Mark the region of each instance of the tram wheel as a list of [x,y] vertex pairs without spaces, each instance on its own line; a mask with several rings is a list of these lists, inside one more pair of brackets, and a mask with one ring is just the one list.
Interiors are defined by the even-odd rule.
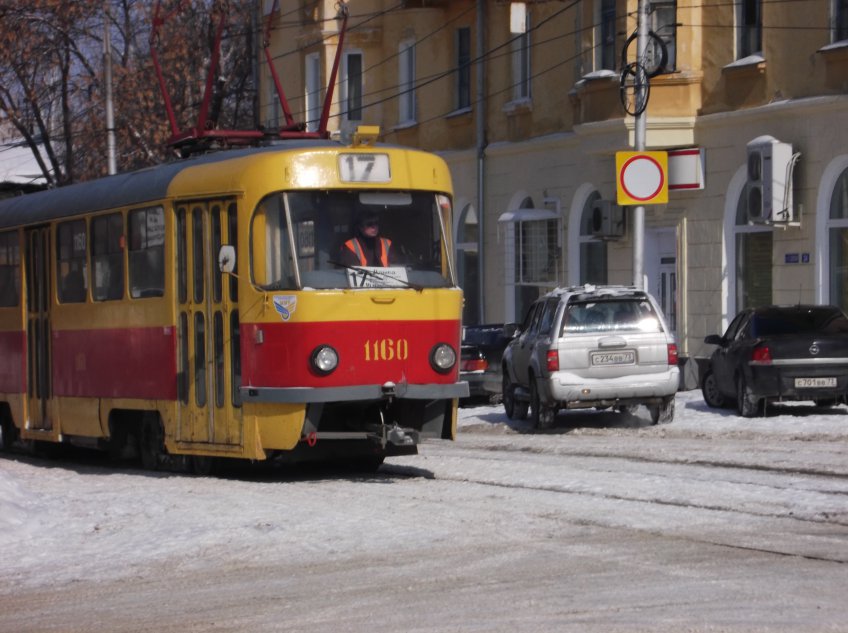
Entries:
[[192,473],[197,476],[206,477],[212,475],[215,469],[215,458],[208,456],[203,456],[195,455],[190,457],[190,468]]
[[157,470],[164,454],[162,428],[157,415],[146,415],[142,418],[139,436],[139,449],[141,464],[144,469],[151,470]]
[[18,436],[17,428],[11,420],[5,417],[0,417],[0,451],[10,451]]

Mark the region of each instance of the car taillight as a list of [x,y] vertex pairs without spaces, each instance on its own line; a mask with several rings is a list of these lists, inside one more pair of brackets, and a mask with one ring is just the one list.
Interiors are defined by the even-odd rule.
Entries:
[[470,359],[468,360],[462,360],[460,364],[460,371],[485,371],[488,366],[487,360],[483,359]]
[[546,363],[548,371],[553,372],[559,371],[559,359],[557,350],[548,350],[546,356]]
[[772,358],[770,350],[768,346],[762,346],[754,348],[752,352],[751,362],[762,364],[772,364]]
[[667,345],[667,359],[668,365],[672,366],[676,366],[679,360],[677,347],[675,343],[671,343]]

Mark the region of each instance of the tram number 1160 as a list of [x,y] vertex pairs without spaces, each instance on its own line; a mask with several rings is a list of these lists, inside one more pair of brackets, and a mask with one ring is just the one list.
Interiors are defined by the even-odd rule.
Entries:
[[408,357],[408,340],[403,338],[395,339],[384,338],[384,339],[369,340],[364,343],[364,357],[366,362],[379,361],[406,360]]

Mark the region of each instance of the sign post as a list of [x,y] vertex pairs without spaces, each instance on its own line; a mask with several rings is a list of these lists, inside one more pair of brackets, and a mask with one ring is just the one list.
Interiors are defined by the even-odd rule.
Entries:
[[[644,208],[641,204],[633,208],[633,285],[638,288],[645,289],[644,270]],[[648,36],[648,4],[647,0],[639,0],[637,10],[637,61],[643,60],[646,49]],[[644,108],[635,118],[635,125],[634,130],[635,150],[644,152],[646,144],[646,131],[647,123]]]

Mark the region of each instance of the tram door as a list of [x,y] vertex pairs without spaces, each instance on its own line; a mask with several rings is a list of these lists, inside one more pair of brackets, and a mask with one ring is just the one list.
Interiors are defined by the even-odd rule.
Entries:
[[181,402],[178,435],[179,441],[223,445],[240,445],[242,441],[241,409],[238,389],[240,385],[240,355],[236,277],[218,272],[217,257],[221,244],[236,244],[236,202],[227,200],[193,202],[178,206],[176,213],[178,328],[178,391]]
[[50,347],[51,333],[49,308],[50,304],[49,227],[40,227],[26,231],[26,247],[27,327],[27,406],[28,428],[35,430],[52,430],[52,421],[50,411],[51,381],[50,359],[51,353]]

